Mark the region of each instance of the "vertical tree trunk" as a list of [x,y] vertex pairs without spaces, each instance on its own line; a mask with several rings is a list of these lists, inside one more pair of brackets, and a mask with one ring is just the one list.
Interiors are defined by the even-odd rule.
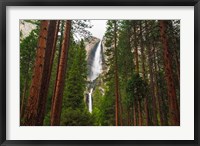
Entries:
[[[141,49],[141,55],[142,59],[141,57],[142,65],[142,73],[143,77],[142,75],[144,82],[146,80],[146,76],[145,63],[146,62],[145,59],[146,61],[144,50],[145,52],[144,48],[144,44],[143,46],[144,41],[143,40],[142,27],[142,23],[140,20],[140,35],[141,45],[140,43]],[[149,120],[148,122],[149,117],[148,112],[148,101],[147,97],[148,99],[147,95],[144,100],[145,115],[146,117],[146,124],[148,127],[149,124]]]
[[156,53],[155,49],[155,45],[152,46],[154,46],[153,49],[154,47],[153,51],[153,55],[154,61],[153,60],[154,64],[154,70],[155,84],[155,92],[156,96],[154,97],[156,97],[157,105],[156,105],[158,112],[160,120],[160,124],[162,127],[163,123],[163,114],[161,108],[162,110],[161,105],[161,97],[159,96],[160,94],[159,95],[160,89],[159,91],[158,83],[157,78],[158,80],[157,75],[157,66],[156,55],[155,51]]
[[27,90],[29,87],[28,86],[28,82],[30,77],[29,76],[30,62],[31,56],[29,53],[28,60],[29,63],[27,64],[26,73],[25,77],[26,77],[24,85],[23,93],[22,97],[21,106],[20,113],[20,117],[22,120],[24,116],[25,106],[25,101]]
[[[163,87],[163,84],[159,82],[158,85],[160,90],[159,91],[160,100],[162,111],[162,113],[163,117],[162,115],[163,119],[163,125],[168,126],[169,125],[168,122],[168,116],[163,116],[166,115],[167,115],[168,111],[164,108],[167,107],[168,104],[167,104],[165,100],[167,99],[164,98],[164,94],[162,90],[161,92],[161,87]],[[158,59],[157,62],[158,60],[157,65],[159,73],[161,72],[161,64],[163,67],[163,65]],[[162,80],[164,80],[163,78]]]
[[136,100],[133,106],[133,110],[134,120],[134,126],[137,126],[137,122],[136,109],[136,104],[137,106],[136,102]]
[[142,126],[142,118],[141,105],[141,101],[138,100],[138,116],[139,120],[138,125],[141,126]]
[[147,46],[148,60],[149,67],[150,81],[150,85],[151,89],[150,90],[150,94],[152,98],[152,104],[153,116],[152,114],[153,118],[153,124],[155,127],[158,123],[157,120],[157,116],[156,103],[156,99],[154,90],[155,90],[154,84],[153,69],[152,50],[151,46],[150,46],[148,34],[149,32],[148,28],[147,24],[148,25],[146,21],[145,20],[145,25],[147,34],[146,38],[147,42]]
[[52,103],[53,105],[51,111],[51,124],[52,126],[56,126],[60,125],[60,120],[62,105],[63,91],[64,89],[65,77],[67,65],[68,52],[70,40],[71,22],[71,20],[67,20],[65,26],[65,31],[64,36],[61,53],[59,65],[57,72],[57,78],[55,83],[55,87],[53,96],[54,102]]
[[148,104],[147,97],[146,97],[144,102],[145,106],[145,110],[146,118],[146,126],[150,125],[149,124],[149,115]]
[[170,125],[180,125],[180,120],[179,109],[178,107],[176,94],[175,87],[173,80],[173,76],[172,65],[170,55],[168,40],[166,32],[167,30],[167,21],[162,20],[160,21],[159,22],[160,28],[160,32],[162,44],[163,45],[164,63],[165,75],[167,82],[168,99],[169,103],[169,109]]
[[131,108],[127,107],[127,125],[130,126],[130,109]]
[[120,126],[123,126],[123,118],[122,114],[123,112],[123,108],[121,98],[121,94],[119,97],[119,114]]
[[[63,35],[64,27],[64,23],[65,21],[64,20],[60,20],[61,22],[61,26],[60,30],[61,32],[59,44],[59,52],[58,57],[57,70],[59,69],[60,58],[61,54],[62,47]],[[51,103],[54,103],[54,96],[52,96],[52,100]],[[56,76],[56,81],[58,78],[58,73]],[[51,109],[53,109],[53,104],[51,104]]]
[[[138,42],[137,35],[137,30],[136,32],[137,26],[136,27],[137,23],[135,21],[134,26],[134,45],[135,59],[136,73],[139,74],[139,64],[138,49],[138,43],[137,40]],[[138,117],[138,122],[137,122],[139,126],[141,126],[139,125],[143,122],[141,121],[142,119],[141,109],[142,110],[140,107],[140,102],[142,102],[138,100],[137,103],[137,107],[136,105],[137,109]]]
[[37,112],[39,97],[39,95],[41,87],[41,82],[43,69],[45,53],[46,49],[47,31],[48,25],[48,21],[46,20],[42,20],[41,23],[40,28],[40,32],[39,37],[38,46],[36,54],[36,59],[35,61],[33,73],[32,80],[30,88],[30,94],[28,100],[25,116],[25,118],[24,125],[31,126],[35,125],[37,116]]
[[118,72],[117,57],[117,45],[116,47],[117,43],[116,45],[117,41],[117,25],[115,20],[114,23],[114,47],[115,51],[114,49],[115,54],[114,52],[115,58],[115,98],[116,96],[115,103],[115,125],[118,126],[118,118],[119,102],[119,89],[118,76]]
[[153,68],[152,59],[152,55],[151,51],[152,52],[150,47],[148,47],[148,52],[149,66],[150,80],[150,85],[151,89],[150,90],[152,98],[152,102],[153,116],[153,122],[154,126],[157,125],[157,114],[156,103],[156,99],[154,89],[155,89],[154,85],[153,72],[152,66]]
[[22,99],[21,103],[20,116],[22,119],[24,115],[24,109],[25,101],[25,97],[27,92],[28,84],[28,78],[26,78],[25,81],[24,86]]
[[41,84],[41,89],[39,95],[39,101],[37,113],[38,113],[36,125],[38,126],[42,126],[45,114],[46,102],[48,91],[51,74],[53,63],[54,56],[56,48],[57,37],[59,25],[58,21],[54,20],[50,20],[48,31],[48,34],[46,47],[46,51],[44,65],[43,74]]
[[137,36],[136,32],[137,34],[136,29],[136,23],[134,23],[134,46],[135,58],[136,72],[138,75],[139,73],[139,67],[138,54],[138,49],[137,40]]
[[177,44],[181,43],[177,41],[179,40],[176,40],[172,39],[172,41],[174,45],[173,54],[173,58],[175,62],[176,69],[176,73],[179,84],[180,84],[180,64],[178,54],[177,49],[179,46]]

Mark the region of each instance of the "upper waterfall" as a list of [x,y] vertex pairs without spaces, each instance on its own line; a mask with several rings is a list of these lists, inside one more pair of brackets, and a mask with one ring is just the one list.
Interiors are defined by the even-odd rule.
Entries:
[[91,67],[88,78],[89,78],[90,81],[92,81],[96,79],[98,77],[102,70],[102,61],[101,46],[101,41],[99,41],[98,45],[95,52],[94,57],[92,61]]

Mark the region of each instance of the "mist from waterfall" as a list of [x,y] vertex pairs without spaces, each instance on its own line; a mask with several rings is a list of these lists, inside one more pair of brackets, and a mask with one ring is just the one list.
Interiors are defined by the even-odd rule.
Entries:
[[[102,70],[102,61],[101,46],[101,41],[100,41],[97,47],[94,57],[91,67],[91,71],[89,75],[89,80],[92,82],[94,80],[98,77]],[[89,96],[88,98],[89,102],[88,104],[90,114],[92,111],[92,96],[93,88],[91,88],[88,95]]]

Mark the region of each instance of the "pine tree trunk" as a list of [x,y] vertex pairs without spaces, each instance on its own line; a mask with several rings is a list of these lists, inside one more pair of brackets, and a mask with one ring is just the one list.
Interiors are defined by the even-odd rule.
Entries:
[[137,126],[137,121],[136,108],[136,104],[137,106],[136,101],[134,105],[133,104],[133,109],[134,121],[134,126]]
[[135,59],[136,73],[139,74],[139,66],[138,55],[138,51],[137,40],[136,27],[136,23],[134,23],[134,45]]
[[[135,21],[134,26],[134,45],[135,59],[136,73],[139,74],[139,64],[138,49],[138,43],[137,40],[138,42],[137,35],[137,31],[136,30],[137,26],[135,25],[137,25]],[[137,111],[138,119],[137,117],[138,122],[137,122],[140,127],[141,122],[142,123],[141,119],[142,120],[141,108],[140,107],[141,104],[139,103],[142,101],[137,100],[137,104],[136,109],[137,107]]]
[[41,85],[41,89],[39,95],[40,99],[39,97],[38,111],[37,111],[38,113],[36,125],[38,126],[42,126],[45,114],[46,104],[46,100],[47,98],[49,85],[51,74],[53,63],[54,56],[56,47],[57,37],[59,25],[58,21],[54,20],[50,20],[49,24],[48,33],[46,48],[46,51],[44,65],[43,73]]
[[141,105],[141,101],[138,101],[138,115],[139,119],[138,117],[139,121],[138,125],[141,126],[142,126],[142,118]]
[[170,55],[168,40],[166,32],[167,30],[167,21],[162,20],[160,21],[159,22],[160,28],[161,42],[162,40],[164,59],[164,63],[165,75],[167,83],[168,99],[169,105],[169,109],[170,125],[176,125],[176,126],[180,125],[180,116],[179,109],[178,107],[176,94],[175,87],[173,80],[173,76],[172,65]]
[[45,53],[46,49],[47,32],[48,26],[48,21],[46,20],[42,20],[41,23],[40,28],[40,32],[39,37],[38,46],[36,54],[36,59],[35,61],[33,73],[32,80],[30,88],[30,94],[28,100],[25,116],[24,126],[25,125],[29,126],[33,126],[36,124],[37,112],[39,97],[39,95],[41,87],[41,82],[43,69]]
[[127,125],[130,126],[130,108],[128,108],[127,113]]
[[[141,55],[142,59],[141,57],[142,65],[142,73],[143,77],[142,75],[144,82],[146,80],[146,76],[145,61],[146,63],[145,53],[143,52],[145,52],[144,48],[145,50],[143,43],[144,43],[142,31],[142,23],[140,20],[140,36],[141,44],[140,42],[141,50]],[[149,114],[148,109],[148,102],[147,98],[149,97],[146,96],[144,100],[145,115],[146,117],[146,124],[148,127],[149,124],[149,120],[148,122],[149,117],[148,112]]]
[[155,89],[154,84],[154,80],[152,66],[153,68],[152,59],[152,55],[151,51],[152,52],[150,47],[148,47],[148,52],[149,66],[150,80],[150,85],[151,89],[150,90],[152,98],[152,102],[153,116],[153,122],[154,126],[157,125],[157,116],[156,103],[156,99],[154,89]]
[[56,126],[60,125],[60,120],[62,105],[63,91],[64,89],[65,77],[67,66],[68,51],[69,47],[70,40],[71,22],[71,20],[67,20],[65,26],[65,31],[64,36],[61,53],[59,65],[57,72],[57,78],[55,83],[55,87],[53,96],[54,102],[52,103],[53,105],[51,111],[51,126]]
[[[59,69],[60,58],[61,54],[62,47],[63,35],[64,27],[64,23],[65,21],[64,20],[60,20],[61,22],[61,26],[60,31],[61,29],[60,33],[61,32],[59,44],[59,52],[58,57],[57,70]],[[54,103],[54,96],[52,96],[51,103]],[[56,76],[56,81],[58,78],[58,73]],[[53,109],[53,104],[51,104],[51,109]]]
[[146,38],[147,42],[146,41],[147,45],[146,43],[147,47],[148,59],[149,68],[150,80],[150,94],[152,98],[152,104],[153,116],[152,114],[153,118],[153,124],[154,126],[158,125],[157,118],[156,102],[156,99],[154,89],[155,89],[154,84],[153,69],[152,50],[151,46],[149,42],[149,38],[148,36],[149,32],[148,28],[149,29],[147,25],[148,25],[146,21],[145,22],[145,27],[147,34]]
[[23,118],[24,114],[24,109],[25,101],[25,97],[27,92],[28,84],[28,78],[26,78],[25,81],[24,86],[22,99],[21,104],[20,114],[21,120]]
[[155,84],[155,92],[156,96],[154,97],[156,97],[157,105],[156,105],[158,112],[160,120],[160,124],[162,127],[163,123],[163,116],[161,108],[161,97],[159,97],[159,92],[160,92],[157,82],[158,84],[157,77],[157,64],[155,50],[155,45],[152,46],[154,46],[153,49],[154,47],[153,51],[154,65],[154,70]]
[[149,116],[148,103],[147,98],[145,98],[144,105],[145,103],[145,107],[146,121],[146,126],[150,125],[149,124]]
[[118,126],[118,118],[119,102],[119,87],[118,83],[119,85],[118,80],[118,72],[117,57],[117,43],[116,45],[117,41],[117,30],[116,21],[114,21],[114,48],[115,54],[114,52],[115,56],[114,55],[115,59],[115,98],[116,96],[115,103],[115,125]]
[[[163,125],[168,126],[168,116],[163,116],[166,115],[167,115],[168,111],[166,111],[165,107],[167,107],[168,103],[167,105],[164,98],[164,94],[162,90],[161,92],[161,87],[163,87],[163,84],[161,84],[160,81],[158,85],[160,90],[159,91],[160,100],[162,111],[162,113],[163,117],[162,115],[163,119]],[[161,71],[161,66],[160,68],[161,64],[161,63],[158,59],[157,67],[158,67],[159,74]],[[164,80],[163,78],[162,80]],[[163,64],[162,65],[163,67]]]
[[20,114],[20,118],[23,119],[24,115],[25,107],[25,101],[27,90],[29,87],[28,86],[29,76],[30,62],[31,57],[30,53],[28,57],[28,61],[29,63],[27,65],[25,76],[26,77],[24,85],[23,94],[21,104]]
[[123,108],[121,100],[121,94],[119,97],[119,116],[120,122],[120,126],[123,126],[123,119],[122,114],[123,112]]

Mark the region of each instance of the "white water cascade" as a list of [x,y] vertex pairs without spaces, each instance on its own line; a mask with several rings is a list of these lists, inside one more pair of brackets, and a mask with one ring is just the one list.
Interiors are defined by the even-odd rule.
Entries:
[[[101,48],[101,42],[99,42],[99,43],[96,50],[92,64],[91,69],[90,75],[89,78],[91,82],[97,78],[101,72],[102,70],[102,63]],[[88,97],[89,102],[88,105],[90,114],[92,111],[92,96],[93,88],[91,88],[89,94],[88,93],[89,99]]]
[[99,42],[99,43],[96,50],[92,64],[91,68],[91,72],[89,78],[91,81],[95,80],[99,75],[101,72],[102,67],[102,63],[101,48],[101,42]]
[[89,94],[89,111],[91,114],[92,110],[92,95],[91,97],[93,89],[94,88],[91,88]]

